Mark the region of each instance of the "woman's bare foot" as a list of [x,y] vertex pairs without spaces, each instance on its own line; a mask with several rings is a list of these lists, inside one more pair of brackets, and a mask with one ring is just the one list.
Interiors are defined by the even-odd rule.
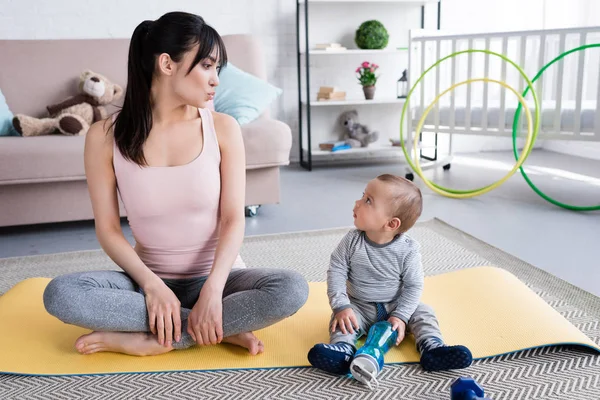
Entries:
[[155,336],[151,334],[140,332],[92,332],[92,333],[84,335],[76,340],[75,347],[80,354],[91,354],[97,352],[113,352],[139,356],[143,356],[163,354],[172,350],[172,346],[166,347],[159,344]]
[[250,353],[252,355],[256,355],[262,353],[264,350],[264,344],[251,332],[247,332],[223,338],[223,342],[229,343],[246,348]]

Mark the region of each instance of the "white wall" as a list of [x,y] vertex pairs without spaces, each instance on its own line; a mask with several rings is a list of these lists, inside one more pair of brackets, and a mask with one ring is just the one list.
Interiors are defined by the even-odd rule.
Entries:
[[[600,26],[600,1],[596,0],[578,0],[571,5],[567,6],[566,9],[558,11],[558,6],[562,5],[564,8],[565,2],[561,0],[547,0],[546,13],[546,28],[559,28],[585,26]],[[545,141],[543,148],[562,153],[600,160],[600,143],[571,142],[563,141]]]
[[135,26],[145,19],[156,19],[166,12],[178,10],[199,14],[221,34],[251,33],[258,36],[264,45],[268,71],[268,81],[284,90],[282,97],[273,105],[273,115],[289,124],[297,132],[297,94],[295,6],[295,0],[168,0],[54,0],[50,1],[34,0],[0,0],[0,39],[51,39],[74,38],[129,38]]
[[[598,6],[599,0],[574,0],[564,9],[559,10],[559,6],[565,7],[565,0],[442,0],[441,15],[441,27],[443,31],[466,32],[510,31],[569,27],[585,25],[582,21],[592,19],[588,16],[590,3]],[[337,41],[348,47],[355,47],[352,38],[352,32],[361,20],[375,18],[381,20],[389,29],[391,46],[401,46],[406,40],[406,30],[419,26],[420,8],[395,4],[378,4],[377,5],[347,4],[311,4],[311,28],[310,43]],[[315,96],[320,85],[337,86],[346,91],[349,98],[360,98],[362,94],[351,72],[359,60],[355,57],[313,57],[311,59],[311,97]],[[362,122],[382,133],[382,142],[387,142],[387,137],[397,137],[397,122],[387,117],[389,113],[399,114],[399,107],[389,106],[357,107]],[[377,97],[393,97],[395,89],[394,81],[408,61],[403,55],[367,57],[368,61],[377,62],[381,67],[381,77],[377,85]],[[497,137],[487,138],[472,136],[456,135],[453,144],[455,152],[470,152],[504,150],[512,149],[511,139]],[[312,131],[313,143],[335,137],[336,115],[345,110],[327,107],[312,107]],[[560,142],[547,144],[549,148],[567,152],[585,145],[588,150],[583,154],[590,155],[589,148],[596,144],[585,144]],[[435,29],[436,4],[427,7],[426,29]],[[441,136],[440,143],[444,152],[446,139]],[[545,141],[537,140],[536,147],[546,146]]]
[[544,0],[442,0],[442,29],[461,32],[483,32],[506,31],[534,29],[542,29],[544,17],[542,11]]
[[[285,90],[282,96],[273,106],[274,116],[288,123],[294,132],[294,146],[291,159],[297,159],[297,87],[295,21],[295,0],[221,0],[217,2],[205,0],[172,0],[169,4],[163,0],[105,0],[100,2],[88,0],[0,0],[0,39],[82,38],[129,37],[135,26],[144,19],[155,19],[167,11],[181,10],[200,14],[222,34],[251,33],[259,36],[265,47],[269,81]],[[595,25],[600,25],[600,0],[570,0],[566,10],[559,10],[558,5],[566,6],[565,0],[442,0],[442,29],[457,31],[497,31]],[[329,29],[334,18],[346,15],[347,19],[357,14],[326,7],[325,13],[329,12],[331,19],[323,18],[311,26],[319,33],[330,34],[324,40],[339,40],[352,45],[350,35],[332,34]],[[383,67],[382,90],[392,90],[390,82],[394,82],[405,62],[400,58],[390,67]],[[357,60],[346,61],[345,60],[318,60],[319,66],[327,70],[352,68]],[[407,29],[419,26],[418,12],[406,9],[398,23]],[[576,151],[581,144],[549,143],[548,148],[563,151]],[[360,96],[359,87],[351,76],[344,84],[352,95]],[[483,143],[478,149],[505,148],[507,140]],[[594,156],[596,147],[600,158],[600,144],[584,144],[587,152]],[[360,17],[366,19],[375,13],[377,5],[372,5]],[[432,17],[436,9],[429,6],[427,13]],[[430,29],[436,21],[428,18],[427,24]],[[401,44],[402,36],[397,35],[395,44]],[[315,85],[328,83],[318,80]]]

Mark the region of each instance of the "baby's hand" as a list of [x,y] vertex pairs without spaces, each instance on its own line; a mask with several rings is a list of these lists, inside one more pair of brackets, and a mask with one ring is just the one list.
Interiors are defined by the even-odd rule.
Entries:
[[402,341],[404,339],[406,326],[405,322],[400,319],[396,317],[389,317],[388,322],[392,324],[392,328],[393,330],[397,330],[398,334],[396,342],[396,345],[399,345]]
[[347,308],[335,314],[332,325],[331,332],[334,333],[338,325],[343,334],[347,334],[349,332],[354,334],[355,332],[354,328],[355,326],[357,331],[359,328],[357,320],[355,314],[351,308]]

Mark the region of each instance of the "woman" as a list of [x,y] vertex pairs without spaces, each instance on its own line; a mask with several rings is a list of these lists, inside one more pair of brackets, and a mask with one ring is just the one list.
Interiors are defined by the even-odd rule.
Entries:
[[[251,332],[270,325],[295,313],[307,300],[308,284],[298,273],[284,270],[245,268],[238,255],[244,236],[245,156],[240,128],[233,118],[204,108],[214,95],[220,68],[228,61],[222,37],[199,16],[173,11],[154,21],[144,21],[135,30],[130,42],[127,89],[122,109],[113,121],[100,121],[92,126],[87,135],[84,154],[86,175],[95,219],[97,237],[103,249],[123,271],[84,272],[60,276],[50,282],[43,295],[47,311],[64,322],[94,330],[76,340],[75,347],[82,354],[109,351],[137,355],[154,355],[195,345],[214,345],[222,341],[245,347],[253,355],[263,352],[263,343]],[[117,196],[117,189],[126,209],[136,244],[133,249],[121,232]]]

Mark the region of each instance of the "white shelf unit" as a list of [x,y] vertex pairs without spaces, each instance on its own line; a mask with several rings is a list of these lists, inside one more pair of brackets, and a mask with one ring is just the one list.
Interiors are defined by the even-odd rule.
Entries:
[[[436,2],[439,0],[309,0],[308,3],[367,3],[371,4],[382,3],[404,3],[421,5],[425,5],[432,2]],[[298,4],[304,4],[306,0],[298,0]]]
[[[399,49],[388,49],[378,50],[358,49],[336,50],[309,50],[309,54],[312,55],[324,56],[329,55],[360,55],[358,54],[367,55],[390,54],[403,53],[407,52],[409,48],[401,48]],[[305,50],[301,50],[300,54],[305,55]]]
[[[425,18],[426,8],[437,7],[437,29],[440,27],[441,0],[297,0],[296,26],[297,32],[299,132],[298,139],[300,165],[308,170],[312,170],[314,161],[325,163],[346,160],[369,160],[394,157],[403,158],[402,148],[391,146],[389,139],[398,136],[400,115],[404,100],[396,97],[396,82],[403,70],[408,68],[408,33],[410,29],[425,28]],[[318,146],[320,142],[339,139],[339,127],[336,123],[336,115],[350,109],[357,109],[360,122],[380,132],[380,139],[365,148],[344,150],[333,152],[319,150]],[[389,32],[390,36],[387,48],[379,50],[357,49],[354,40],[354,34],[360,23],[373,19],[380,20]],[[353,72],[360,63],[367,60],[379,64],[382,77],[377,80],[375,98],[366,101]],[[335,86],[347,92],[347,99],[342,101],[317,101],[316,94],[319,86]],[[317,50],[316,43],[340,42],[347,50]],[[314,65],[320,63],[335,67],[329,71]],[[343,80],[341,85],[328,83]]]
[[[311,101],[310,106],[313,107],[343,106],[350,105],[365,105],[388,104],[397,104],[404,105],[404,99],[394,98],[381,98],[375,99],[370,100],[362,99],[350,99],[338,101],[334,100]],[[307,103],[304,99],[302,103],[306,107]]]
[[368,147],[351,149],[332,152],[331,151],[315,150],[312,153],[313,161],[316,163],[342,162],[346,161],[350,161],[354,162],[362,160],[383,159],[396,159],[404,157],[404,155],[401,147],[393,146],[391,144],[383,144],[371,145]]

